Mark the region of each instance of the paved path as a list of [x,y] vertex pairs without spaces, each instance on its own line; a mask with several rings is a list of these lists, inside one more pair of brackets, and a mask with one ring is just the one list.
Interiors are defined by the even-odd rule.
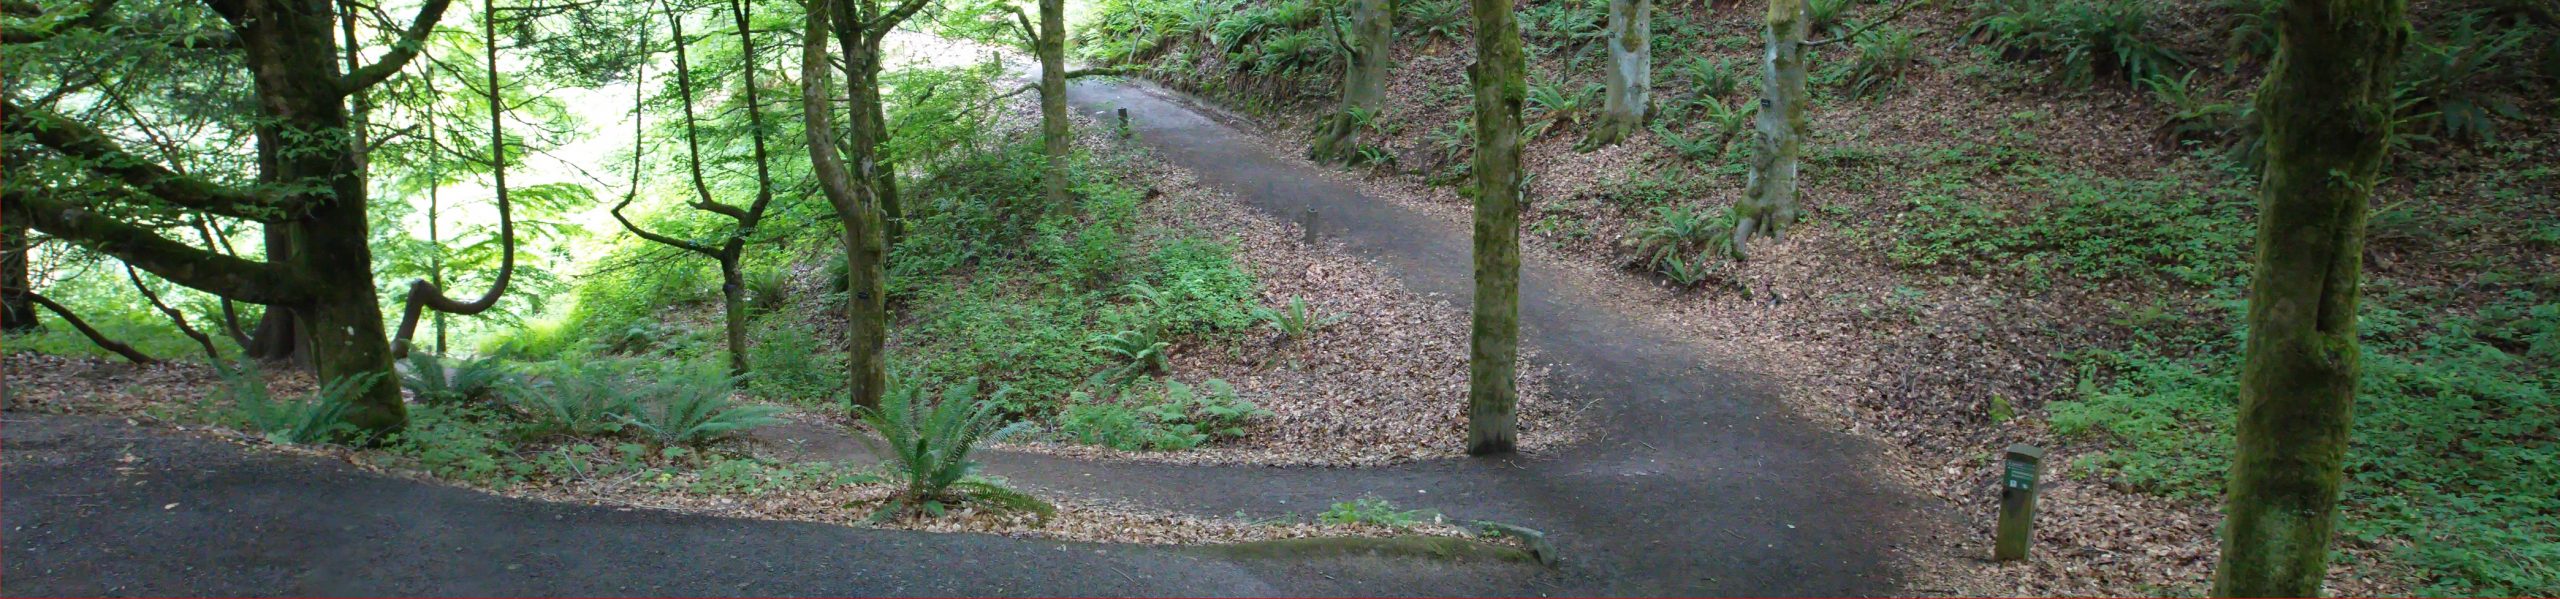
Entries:
[[[1141,595],[1401,594],[1862,595],[1897,591],[1887,552],[1915,534],[1924,505],[1858,467],[1877,447],[1794,417],[1771,392],[1717,367],[1692,342],[1645,327],[1612,307],[1654,296],[1532,260],[1524,264],[1522,309],[1526,340],[1554,364],[1559,396],[1597,399],[1594,440],[1532,458],[1440,460],[1370,469],[1096,463],[1017,453],[992,453],[990,471],[1033,486],[1200,514],[1310,514],[1333,502],[1370,494],[1464,518],[1500,520],[1546,530],[1564,550],[1561,571],[1496,562],[1443,562],[1372,556],[1274,560],[1199,548],[1113,546],[741,520],[524,501],[365,473],[327,460],[258,453],[101,419],[10,414],[0,426],[0,525],[7,527],[0,591],[12,595],[94,594]],[[1382,264],[1414,292],[1469,297],[1467,231],[1329,180],[1186,104],[1138,85],[1086,81],[1070,92],[1078,109],[1098,115],[1129,107],[1140,139],[1163,157],[1260,208],[1291,217],[1312,206],[1323,211],[1321,233]],[[848,456],[857,450],[838,430],[799,428],[809,452]]]

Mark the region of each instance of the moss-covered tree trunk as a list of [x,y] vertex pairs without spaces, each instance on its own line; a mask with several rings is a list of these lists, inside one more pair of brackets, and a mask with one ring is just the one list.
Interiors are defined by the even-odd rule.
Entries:
[[1735,208],[1737,222],[1732,245],[1737,254],[1746,251],[1749,238],[1758,233],[1778,238],[1797,217],[1798,170],[1808,97],[1806,89],[1807,76],[1804,55],[1809,27],[1803,0],[1771,0],[1766,14],[1762,96],[1755,122],[1756,141],[1745,193]]
[[[808,14],[803,45],[802,98],[804,125],[814,176],[842,223],[848,266],[847,331],[850,359],[848,384],[852,403],[859,408],[876,408],[885,390],[885,354],[886,312],[883,264],[887,246],[882,215],[874,188],[860,182],[870,180],[870,164],[860,164],[860,174],[848,169],[836,142],[828,91],[830,67],[825,45],[830,17],[843,18],[847,12],[830,5],[853,0],[813,0]],[[861,108],[856,107],[853,118],[860,120]]]
[[[1386,80],[1392,67],[1393,9],[1388,0],[1349,0],[1350,33],[1346,36],[1337,31],[1335,40],[1344,55],[1339,109],[1319,122],[1317,137],[1309,152],[1310,158],[1322,163],[1337,164],[1354,160],[1359,154],[1359,130],[1375,117],[1385,102]],[[1326,27],[1339,27],[1336,23],[1327,22]]]
[[276,179],[290,186],[292,199],[312,204],[310,213],[288,225],[292,258],[284,265],[310,284],[310,300],[289,308],[307,326],[313,362],[322,381],[371,376],[371,384],[352,397],[348,423],[373,433],[399,430],[406,422],[398,380],[390,375],[392,356],[372,275],[366,183],[359,173],[360,158],[335,56],[334,12],[327,0],[283,0],[242,3],[243,16],[237,22],[263,114],[274,116],[287,149],[276,154]]
[[2391,136],[2393,75],[2406,35],[2404,0],[2289,0],[2278,10],[2279,50],[2258,99],[2268,158],[2264,173],[2237,426],[2238,445],[2227,490],[2222,551],[2213,589],[2216,596],[2318,596],[2327,567],[2358,372],[2357,310],[2367,206]]
[[1469,71],[1474,95],[1474,128],[1476,143],[1473,167],[1475,189],[1474,232],[1474,289],[1471,330],[1468,453],[1478,455],[1512,452],[1516,444],[1516,379],[1517,369],[1520,166],[1522,116],[1525,91],[1522,45],[1511,0],[1472,0],[1478,58]]
[[0,213],[0,332],[25,332],[37,329],[35,306],[32,297],[29,256],[30,236],[24,223],[12,222],[13,216]]
[[1609,64],[1604,77],[1605,93],[1602,115],[1583,145],[1586,149],[1618,143],[1642,129],[1648,111],[1651,80],[1650,0],[1610,0],[1606,38]]
[[1061,208],[1069,205],[1066,168],[1071,142],[1066,99],[1066,78],[1063,0],[1039,0],[1039,32],[1035,40],[1035,50],[1040,63],[1040,94],[1041,130],[1046,161],[1043,183],[1049,209]]

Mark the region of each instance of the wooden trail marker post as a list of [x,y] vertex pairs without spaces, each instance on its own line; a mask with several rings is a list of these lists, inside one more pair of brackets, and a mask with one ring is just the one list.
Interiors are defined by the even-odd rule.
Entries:
[[1120,137],[1127,138],[1131,136],[1132,132],[1130,125],[1130,120],[1128,108],[1123,107],[1116,109],[1118,120]]
[[2025,559],[2031,545],[2034,516],[2043,450],[2030,445],[2015,444],[2006,449],[2001,484],[2001,501],[1995,538],[1994,559],[1998,561],[2013,561]]
[[1313,247],[1317,240],[1318,213],[1317,209],[1311,207],[1306,209],[1303,216],[1301,245]]

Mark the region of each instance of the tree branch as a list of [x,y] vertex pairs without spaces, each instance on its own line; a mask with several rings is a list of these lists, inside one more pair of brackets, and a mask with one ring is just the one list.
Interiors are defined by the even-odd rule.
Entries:
[[[402,319],[391,344],[394,358],[405,356],[410,350],[410,343],[423,309],[431,308],[446,314],[472,315],[487,311],[500,300],[507,289],[514,269],[515,241],[507,181],[503,121],[505,117],[497,61],[497,45],[494,30],[495,18],[483,19],[486,59],[487,99],[490,105],[490,123],[492,179],[501,220],[501,268],[490,288],[480,297],[469,302],[461,302],[444,296],[439,286],[429,280],[418,279],[411,282]],[[494,13],[494,0],[483,0],[483,13]],[[429,0],[438,3],[448,0]]]
[[[402,69],[421,52],[426,38],[432,32],[452,0],[428,0],[419,10],[409,27],[394,44],[390,52],[372,64],[357,68],[341,79],[339,89],[341,93],[351,94],[379,83]],[[494,21],[494,15],[483,19]]]
[[31,301],[53,312],[59,317],[100,347],[115,353],[136,364],[151,364],[158,361],[125,343],[108,338],[64,306],[40,294],[31,292],[27,294]]
[[170,281],[219,296],[260,304],[289,304],[307,301],[314,286],[276,264],[251,261],[196,248],[160,236],[152,231],[93,213],[85,208],[14,188],[0,191],[0,209],[25,215],[33,228],[134,265]]
[[29,136],[38,143],[86,163],[87,170],[110,176],[148,195],[187,209],[262,222],[281,222],[307,209],[307,205],[266,194],[245,192],[181,174],[130,153],[111,138],[89,126],[47,111],[25,108],[5,98],[0,99],[0,130]]
[[141,278],[138,271],[129,263],[124,266],[130,282],[153,307],[163,314],[186,336],[197,342],[205,352],[209,362],[221,362],[221,356],[209,336],[191,325],[182,312],[164,303],[158,293],[151,289]]

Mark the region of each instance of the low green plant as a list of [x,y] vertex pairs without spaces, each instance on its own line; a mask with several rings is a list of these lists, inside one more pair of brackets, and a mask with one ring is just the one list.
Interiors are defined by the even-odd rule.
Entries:
[[1309,334],[1320,330],[1343,319],[1345,315],[1320,313],[1309,305],[1302,297],[1292,296],[1286,305],[1279,309],[1256,307],[1254,311],[1255,318],[1285,339],[1294,340],[1303,338]]
[[228,407],[223,419],[229,423],[261,432],[270,442],[292,445],[307,445],[332,441],[356,431],[344,418],[353,408],[351,400],[380,379],[381,373],[367,373],[330,380],[308,397],[289,399],[275,398],[254,363],[231,365],[214,362],[222,382],[216,394]]
[[628,362],[590,359],[572,354],[541,368],[535,383],[517,388],[512,403],[530,416],[536,424],[550,431],[587,435],[617,432],[623,427],[624,417],[634,413],[636,405],[625,376]]
[[1448,40],[1457,39],[1462,32],[1467,15],[1464,4],[1448,0],[1436,0],[1426,1],[1417,0],[1398,3],[1399,18],[1396,24],[1424,37]]
[[2394,84],[2398,114],[2436,139],[2460,142],[2494,141],[2499,118],[2522,120],[2525,116],[2519,105],[2502,94],[2512,77],[2502,58],[2534,38],[2534,29],[2518,27],[2492,31],[2484,26],[2477,14],[2462,14],[2438,29],[2436,35],[2413,35]]
[[514,383],[512,375],[506,368],[503,358],[493,355],[451,363],[450,370],[446,360],[428,352],[414,351],[406,359],[409,372],[403,373],[402,384],[410,390],[419,402],[444,404],[479,403],[499,398],[503,390]]
[[980,500],[1004,506],[1045,506],[1030,497],[975,477],[983,465],[970,457],[983,444],[996,443],[1028,429],[1027,422],[1004,423],[998,409],[1009,389],[999,388],[990,397],[978,398],[976,380],[944,388],[938,400],[919,386],[893,379],[878,408],[858,408],[853,412],[874,434],[863,438],[872,445],[875,454],[887,456],[888,477],[900,487],[898,494],[872,516],[882,520],[914,511],[937,516],[957,501]]
[[1105,372],[1105,379],[1117,381],[1164,371],[1168,367],[1166,352],[1170,344],[1144,328],[1103,335],[1097,335],[1087,340],[1093,350],[1116,358],[1121,364]]
[[1079,443],[1109,447],[1129,451],[1172,451],[1189,449],[1215,440],[1241,438],[1251,419],[1270,417],[1272,413],[1240,397],[1230,385],[1219,379],[1209,379],[1196,388],[1178,381],[1140,381],[1114,393],[1098,396],[1084,391],[1073,394],[1058,423],[1059,431]]
[[1916,43],[1916,33],[1912,30],[1895,27],[1886,27],[1867,32],[1854,42],[1855,57],[1849,70],[1849,94],[1853,97],[1861,97],[1888,90],[1901,83],[1904,77],[1921,59]]
[[770,325],[760,328],[749,351],[750,374],[745,384],[749,392],[760,399],[815,404],[828,404],[842,392],[846,375],[840,353],[821,352],[820,344],[809,342],[821,334],[809,326],[793,323]]
[[[1541,120],[1536,130],[1543,131],[1558,125],[1571,125],[1580,123],[1595,107],[1604,86],[1597,84],[1588,84],[1579,88],[1570,87],[1570,83],[1554,80],[1546,80],[1531,84],[1526,91],[1525,101],[1531,113]],[[1523,138],[1533,138],[1537,136],[1524,133]]]
[[637,393],[642,398],[629,413],[617,416],[625,423],[660,446],[698,446],[737,431],[781,422],[775,417],[782,409],[771,406],[738,404],[731,397],[732,391],[741,380],[726,373],[718,366],[705,361],[670,366],[659,370],[656,379]]
[[1334,503],[1317,517],[1320,523],[1341,525],[1364,524],[1399,528],[1411,526],[1420,522],[1426,514],[1420,510],[1403,510],[1390,501],[1375,497],[1364,497],[1351,501]]
[[1636,252],[1641,263],[1648,268],[1658,268],[1665,262],[1701,252],[1717,255],[1731,252],[1731,230],[1735,223],[1723,209],[1702,210],[1686,206],[1658,206],[1652,209],[1654,221],[1636,232]]
[[2136,82],[2171,73],[2187,65],[2187,60],[2166,43],[2167,34],[2153,26],[2152,4],[2138,0],[1984,0],[1976,4],[1977,19],[1970,35],[1987,39],[1993,48],[2012,59],[2049,59],[2058,63],[2053,71],[2066,85],[2085,85],[2108,79]]
[[747,271],[743,275],[750,311],[759,314],[771,314],[781,311],[788,301],[789,295],[790,271],[782,268],[767,268]]

